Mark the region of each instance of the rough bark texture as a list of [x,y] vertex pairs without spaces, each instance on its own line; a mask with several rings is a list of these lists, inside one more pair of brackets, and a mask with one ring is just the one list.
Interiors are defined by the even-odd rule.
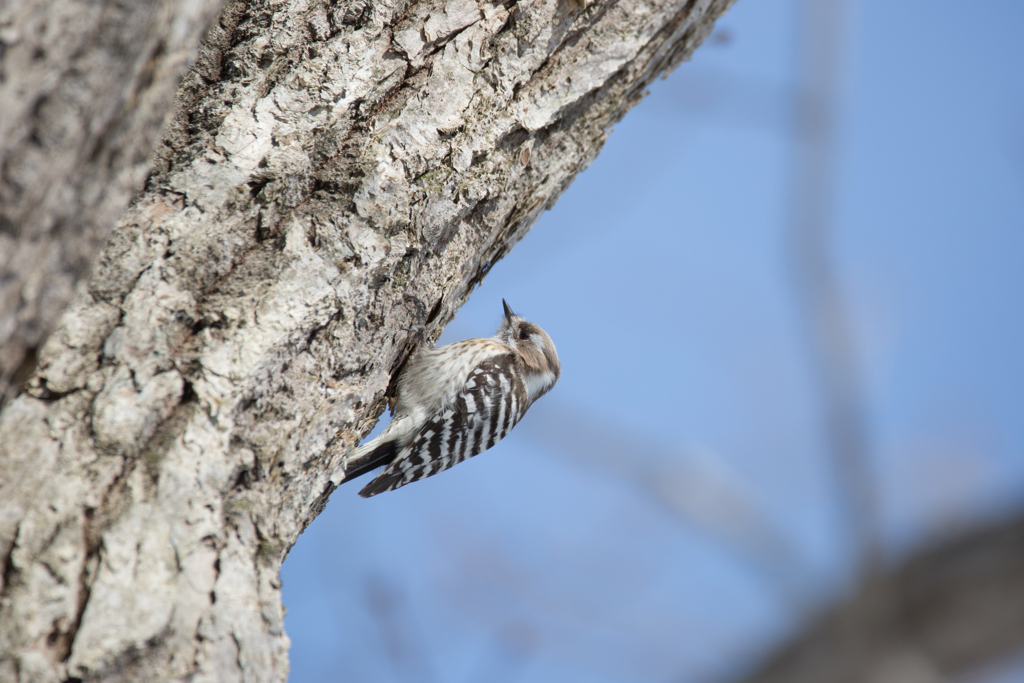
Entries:
[[0,680],[284,680],[288,640],[282,628],[278,570],[288,550],[334,491],[339,460],[371,427],[402,364],[421,340],[433,341],[470,292],[599,151],[612,124],[640,99],[647,83],[691,54],[732,0],[601,0],[585,7],[556,0],[495,4],[471,0],[250,1],[227,5],[178,94],[178,109],[146,187],[115,229],[89,281],[44,347],[29,388],[0,414]]
[[0,408],[35,365],[36,354],[75,292],[75,284],[87,273],[103,241],[142,184],[150,167],[150,156],[171,110],[176,90],[202,38],[222,7],[222,0],[13,0],[0,3]]
[[741,680],[745,683],[939,683],[953,679],[990,659],[1017,651],[1024,645],[1024,517],[986,527],[918,553],[891,572],[870,578],[850,599],[810,622],[792,642],[777,650],[759,670]]

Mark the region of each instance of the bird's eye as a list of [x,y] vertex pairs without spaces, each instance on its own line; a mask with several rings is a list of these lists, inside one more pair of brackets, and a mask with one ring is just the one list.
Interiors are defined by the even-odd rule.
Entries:
[[524,341],[529,339],[529,335],[525,330],[521,330],[518,334],[518,339]]

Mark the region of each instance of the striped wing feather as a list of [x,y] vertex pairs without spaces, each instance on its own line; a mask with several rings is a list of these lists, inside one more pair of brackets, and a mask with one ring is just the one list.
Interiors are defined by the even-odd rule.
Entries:
[[527,391],[511,354],[504,354],[484,360],[470,373],[465,386],[457,395],[454,401],[422,426],[388,466],[359,493],[364,497],[369,497],[436,474],[488,449],[505,437],[522,417],[528,407]]

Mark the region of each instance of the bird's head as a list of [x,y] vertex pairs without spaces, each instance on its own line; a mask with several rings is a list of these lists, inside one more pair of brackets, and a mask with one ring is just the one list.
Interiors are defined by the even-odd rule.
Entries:
[[537,325],[516,315],[503,299],[504,317],[495,334],[494,338],[513,348],[522,362],[528,390],[531,402],[551,389],[560,377],[560,364],[555,345],[547,333]]

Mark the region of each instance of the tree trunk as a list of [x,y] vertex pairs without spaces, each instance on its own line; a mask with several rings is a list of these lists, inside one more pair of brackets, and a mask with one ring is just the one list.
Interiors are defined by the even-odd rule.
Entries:
[[0,413],[0,680],[283,680],[287,674],[287,637],[283,632],[278,570],[298,535],[321,510],[338,482],[340,459],[370,428],[384,407],[388,389],[417,343],[434,341],[473,288],[599,152],[611,126],[642,97],[647,83],[691,54],[732,0],[607,0],[584,7],[560,0],[481,5],[475,0],[298,2],[258,0],[229,4],[178,93],[177,110],[145,189],[117,225],[92,273],[43,349],[27,390]]
[[149,172],[151,153],[168,117],[179,82],[195,56],[198,44],[222,6],[222,0],[191,2],[184,0],[11,0],[0,6],[0,408],[35,367],[36,355],[113,226]]

